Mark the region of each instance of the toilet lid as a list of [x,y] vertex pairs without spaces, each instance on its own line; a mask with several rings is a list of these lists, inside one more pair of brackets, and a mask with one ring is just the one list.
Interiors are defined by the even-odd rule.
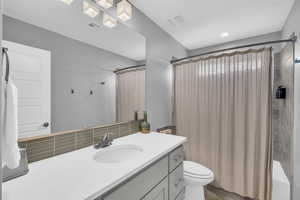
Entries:
[[190,161],[185,161],[183,162],[184,168],[184,174],[189,176],[203,178],[209,178],[213,176],[213,172],[209,169],[201,165],[201,164]]

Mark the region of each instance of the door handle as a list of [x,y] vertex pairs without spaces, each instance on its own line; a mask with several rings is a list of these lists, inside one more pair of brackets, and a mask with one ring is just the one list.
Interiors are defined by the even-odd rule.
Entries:
[[43,127],[47,128],[48,126],[49,128],[49,122],[45,122],[44,124],[43,122]]

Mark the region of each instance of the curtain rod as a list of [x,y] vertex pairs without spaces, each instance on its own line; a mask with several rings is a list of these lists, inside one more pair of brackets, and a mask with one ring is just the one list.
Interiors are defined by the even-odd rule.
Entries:
[[282,40],[268,41],[266,42],[256,43],[245,45],[237,46],[229,48],[222,49],[208,52],[202,53],[198,55],[190,56],[178,59],[171,60],[171,64],[172,64],[188,59],[190,59],[206,55],[217,53],[225,51],[228,51],[242,48],[246,48],[256,46],[271,44],[281,43],[288,42],[296,42],[297,38],[297,36],[295,36],[290,39]]
[[132,66],[120,69],[115,70],[114,73],[115,73],[126,70],[131,69],[143,67],[147,66],[145,65],[147,64],[144,64],[140,65]]

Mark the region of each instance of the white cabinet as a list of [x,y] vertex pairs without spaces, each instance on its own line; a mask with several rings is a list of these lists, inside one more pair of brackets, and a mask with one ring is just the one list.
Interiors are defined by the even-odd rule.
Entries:
[[176,198],[183,189],[184,187],[183,170],[183,164],[180,164],[171,174],[170,172],[169,179],[169,192],[170,200],[172,200],[176,199]]
[[184,158],[184,153],[183,146],[180,146],[169,154],[169,172],[173,171],[176,167],[182,163]]
[[164,155],[153,164],[147,167],[129,179],[107,193],[95,199],[98,200],[177,200],[175,199],[181,200],[180,195],[184,188],[183,179],[183,167],[182,163],[183,159],[183,150],[181,145],[180,147],[166,155]]
[[148,168],[145,169],[122,185],[121,185],[114,190],[102,198],[105,200],[140,200],[145,194],[151,190],[162,180],[166,177],[168,176],[168,156],[165,156],[165,157],[161,159]]

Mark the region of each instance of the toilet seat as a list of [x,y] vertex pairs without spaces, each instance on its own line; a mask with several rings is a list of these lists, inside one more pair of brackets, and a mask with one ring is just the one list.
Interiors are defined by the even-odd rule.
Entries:
[[214,175],[212,171],[204,166],[200,164],[190,161],[184,161],[183,163],[184,173],[185,193],[185,200],[194,200],[196,199],[201,200],[205,200],[204,189],[204,187],[214,181]]
[[205,167],[200,164],[190,161],[185,161],[183,162],[184,170],[184,175],[188,177],[200,179],[212,179],[213,177],[213,172],[209,169]]

